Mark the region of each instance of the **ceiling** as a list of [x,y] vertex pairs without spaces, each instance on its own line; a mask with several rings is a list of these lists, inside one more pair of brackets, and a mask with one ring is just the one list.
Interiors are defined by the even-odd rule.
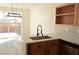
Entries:
[[[25,8],[37,7],[41,5],[49,5],[57,7],[63,5],[65,3],[13,3],[13,7],[22,8],[27,9]],[[12,7],[12,3],[0,3],[0,6]]]

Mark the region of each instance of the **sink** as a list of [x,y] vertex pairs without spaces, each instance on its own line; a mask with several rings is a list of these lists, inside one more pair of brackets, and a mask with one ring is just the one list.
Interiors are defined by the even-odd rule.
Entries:
[[39,36],[37,37],[30,37],[30,39],[35,40],[47,39],[52,38],[48,36]]

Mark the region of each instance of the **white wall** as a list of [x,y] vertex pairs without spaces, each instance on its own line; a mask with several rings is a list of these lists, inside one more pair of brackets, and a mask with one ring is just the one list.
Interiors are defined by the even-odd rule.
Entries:
[[[36,33],[37,31],[36,30],[37,29],[37,25],[39,25],[39,24],[42,25],[43,28],[43,32],[44,34],[50,34],[55,32],[55,12],[56,12],[55,7],[63,4],[50,4],[50,3],[26,3],[26,4],[23,4],[21,3],[21,4],[19,3],[19,4],[14,4],[14,6],[16,8],[16,5],[17,5],[17,8],[21,8],[22,9],[23,17],[25,20],[23,20],[23,35],[24,37],[28,37],[29,36],[28,33],[32,35],[36,35]],[[8,6],[8,7],[11,7],[11,4],[0,4],[1,6]],[[31,21],[29,21],[31,19]],[[31,13],[30,12],[31,11]],[[26,24],[28,24],[26,25]],[[1,8],[2,9],[2,8]],[[30,14],[29,13],[30,13]],[[31,16],[31,17],[30,16]],[[30,18],[29,17],[30,17]],[[30,31],[30,32],[29,32]]]
[[[50,34],[55,32],[55,11],[56,13],[55,7],[58,6],[65,5],[61,3],[17,3],[19,4],[14,3],[13,6],[15,9],[17,5],[17,8],[20,8],[23,14],[23,20],[24,18],[23,23],[23,35],[24,37],[28,37],[29,35],[27,34],[36,35],[36,33],[37,25],[41,24],[43,28],[43,33],[46,34]],[[10,3],[4,3],[0,4],[0,6],[2,6],[11,7],[11,8],[7,8],[1,7],[0,9],[5,9],[3,10],[8,9],[10,9],[11,10],[12,6],[12,4]],[[29,21],[30,19],[31,17],[31,21]],[[30,12],[31,10],[31,14]]]
[[43,31],[44,35],[49,34],[51,34],[55,32],[55,7],[54,6],[50,4],[46,4],[40,5],[37,4],[36,7],[31,8],[31,18],[30,31],[31,35],[36,35],[37,31],[37,25],[40,25],[38,24],[42,25],[43,29]]

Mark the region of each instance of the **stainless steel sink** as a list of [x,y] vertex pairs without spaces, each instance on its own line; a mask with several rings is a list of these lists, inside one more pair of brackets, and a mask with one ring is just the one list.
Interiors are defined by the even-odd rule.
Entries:
[[35,40],[47,39],[52,38],[48,36],[39,36],[37,37],[30,37],[30,39]]

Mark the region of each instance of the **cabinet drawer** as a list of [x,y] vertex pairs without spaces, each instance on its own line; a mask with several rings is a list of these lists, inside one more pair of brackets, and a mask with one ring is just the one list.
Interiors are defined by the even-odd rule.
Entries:
[[44,42],[40,42],[36,43],[32,43],[31,46],[32,51],[33,49],[36,50],[38,49],[42,50],[46,48],[46,43]]
[[49,47],[56,46],[58,46],[58,41],[56,40],[52,40],[54,41],[49,41],[48,44]]

